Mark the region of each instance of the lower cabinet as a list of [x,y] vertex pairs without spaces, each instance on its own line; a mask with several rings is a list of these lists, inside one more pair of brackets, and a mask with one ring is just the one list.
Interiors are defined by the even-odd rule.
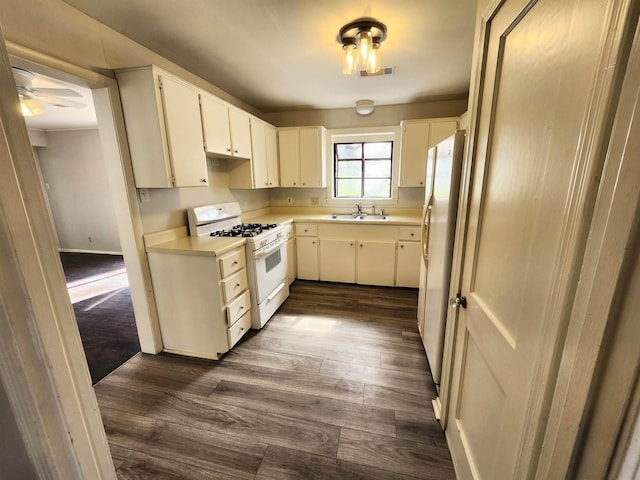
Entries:
[[322,239],[319,246],[320,250],[320,280],[327,281],[347,283],[356,283],[355,271],[356,259],[356,240]]
[[398,242],[396,269],[396,286],[418,288],[419,284],[420,267],[421,263],[421,246],[420,242],[403,241]]
[[220,355],[230,350],[251,327],[250,312],[251,304],[246,275],[244,246],[219,257],[155,252],[149,252],[148,255],[164,351],[177,354],[217,360]]
[[319,280],[318,249],[318,242],[317,238],[311,237],[296,237],[296,242],[297,278],[308,280]]
[[418,287],[421,257],[420,242],[420,227],[414,226],[376,225],[362,225],[330,223],[313,224],[309,223],[295,224],[296,238],[297,278],[301,279],[386,286]]
[[370,285],[393,286],[395,278],[395,268],[396,246],[396,242],[358,241],[357,264],[357,283]]

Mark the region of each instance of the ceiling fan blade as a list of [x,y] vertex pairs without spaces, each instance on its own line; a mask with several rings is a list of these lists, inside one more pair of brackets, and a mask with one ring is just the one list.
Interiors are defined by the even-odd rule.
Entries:
[[69,107],[81,109],[86,107],[86,104],[54,96],[46,95],[37,95],[32,91],[27,93],[28,96],[37,100],[41,101],[60,107]]
[[36,96],[57,96],[82,98],[81,94],[73,90],[64,88],[29,88]]

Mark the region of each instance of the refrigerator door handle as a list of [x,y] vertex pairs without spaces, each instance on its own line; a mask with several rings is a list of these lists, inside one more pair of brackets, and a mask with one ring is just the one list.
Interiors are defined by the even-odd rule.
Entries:
[[421,225],[421,238],[422,254],[426,264],[428,260],[428,246],[431,215],[432,205],[432,201],[433,197],[431,197],[428,203],[423,210],[423,219]]

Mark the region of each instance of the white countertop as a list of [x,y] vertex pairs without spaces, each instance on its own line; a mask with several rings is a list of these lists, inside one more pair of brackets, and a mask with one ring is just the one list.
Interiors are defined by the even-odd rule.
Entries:
[[225,253],[246,244],[246,239],[241,237],[209,237],[211,236],[195,237],[187,236],[179,238],[145,247],[147,252],[166,253],[170,253],[188,255],[213,256],[219,256]]
[[293,222],[327,223],[344,224],[361,224],[387,226],[389,225],[400,226],[408,225],[409,226],[419,226],[421,219],[419,215],[388,215],[389,219],[385,221],[375,220],[340,220],[332,219],[330,213],[321,213],[317,214],[303,213],[271,213],[263,215],[242,217],[244,221],[259,223],[268,223],[285,224]]
[[[245,244],[247,240],[241,237],[212,237],[208,236],[198,237],[188,236],[186,227],[180,227],[175,229],[145,235],[146,251],[154,253],[169,253],[186,255],[219,256]],[[254,223],[272,223],[283,225],[299,222],[344,224],[359,224],[389,226],[418,226],[421,220],[419,215],[404,214],[400,215],[389,215],[389,221],[345,220],[333,220],[330,213],[314,213],[292,212],[290,213],[278,213],[250,214],[242,215],[242,221]]]

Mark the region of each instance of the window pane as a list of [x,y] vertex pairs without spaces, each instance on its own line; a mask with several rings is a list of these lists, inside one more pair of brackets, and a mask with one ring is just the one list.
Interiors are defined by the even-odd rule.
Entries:
[[348,197],[361,198],[361,179],[338,179],[336,182],[336,197]]
[[337,177],[342,178],[361,178],[362,172],[362,161],[342,161],[338,161]]
[[362,158],[362,143],[353,143],[351,144],[336,144],[337,159],[358,159]]
[[364,175],[366,178],[375,177],[384,177],[391,178],[391,160],[366,160],[365,165]]
[[391,142],[374,142],[370,143],[364,143],[364,150],[365,158],[391,158]]
[[364,193],[363,197],[367,197],[386,198],[390,197],[391,186],[390,179],[364,179]]

